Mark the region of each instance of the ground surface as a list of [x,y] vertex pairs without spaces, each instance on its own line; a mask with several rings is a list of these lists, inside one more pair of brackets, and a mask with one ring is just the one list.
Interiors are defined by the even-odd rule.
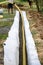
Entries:
[[[28,18],[30,25],[30,28],[34,39],[35,40],[36,48],[37,48],[38,54],[39,55],[39,58],[42,64],[43,65],[43,16],[39,13],[37,11],[33,11],[33,9],[32,10],[30,9],[30,12],[28,8],[30,8],[28,7],[28,4],[22,7],[20,7],[22,10],[25,10],[27,12],[27,18]],[[5,55],[3,54],[3,43],[7,37],[8,35],[8,32],[9,31],[12,24],[13,24],[13,19],[12,18],[14,18],[15,13],[14,14],[8,14],[8,13],[6,9],[4,9],[4,13],[3,16],[5,17],[3,19],[0,19],[0,65],[3,65],[3,55]],[[24,5],[25,3],[23,3]],[[1,62],[2,59],[2,62]],[[8,15],[6,16],[6,15]],[[11,18],[11,19],[10,19]],[[4,19],[4,20],[3,19]]]

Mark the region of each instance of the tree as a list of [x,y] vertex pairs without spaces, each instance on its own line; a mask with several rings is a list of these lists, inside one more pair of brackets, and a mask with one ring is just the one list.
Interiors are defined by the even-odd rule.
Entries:
[[7,1],[5,0],[0,0],[0,2]]
[[40,11],[38,3],[38,0],[35,0],[36,5],[39,13],[39,11]]
[[26,0],[20,0],[23,1],[28,1]]
[[31,8],[32,4],[32,0],[27,0]]

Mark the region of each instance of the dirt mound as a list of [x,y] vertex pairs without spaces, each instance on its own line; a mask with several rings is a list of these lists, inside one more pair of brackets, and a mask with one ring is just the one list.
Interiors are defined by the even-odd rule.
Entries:
[[34,27],[37,28],[38,31],[40,35],[41,39],[43,39],[43,18],[42,14],[39,13],[35,11],[30,12],[32,11],[29,11],[29,12],[31,16],[34,20],[35,24]]

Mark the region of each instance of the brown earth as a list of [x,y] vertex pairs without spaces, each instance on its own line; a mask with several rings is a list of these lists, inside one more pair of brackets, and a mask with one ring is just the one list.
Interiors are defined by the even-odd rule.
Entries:
[[3,46],[3,44],[4,40],[0,40],[0,65],[3,65],[4,61],[3,62],[4,57]]

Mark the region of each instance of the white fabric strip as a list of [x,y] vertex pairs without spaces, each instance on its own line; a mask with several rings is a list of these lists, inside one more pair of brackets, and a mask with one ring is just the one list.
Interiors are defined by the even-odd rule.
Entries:
[[4,48],[4,65],[19,65],[19,13],[20,12],[16,11],[16,16],[15,16],[13,24],[8,34],[8,36],[5,42],[3,43],[5,43]]
[[26,38],[26,45],[27,51],[28,61],[28,65],[41,65],[38,57],[37,51],[35,45],[35,43],[32,36],[31,31],[30,33],[29,23],[26,17],[26,14],[23,10],[22,13],[24,21],[23,23],[24,23],[25,32]]

